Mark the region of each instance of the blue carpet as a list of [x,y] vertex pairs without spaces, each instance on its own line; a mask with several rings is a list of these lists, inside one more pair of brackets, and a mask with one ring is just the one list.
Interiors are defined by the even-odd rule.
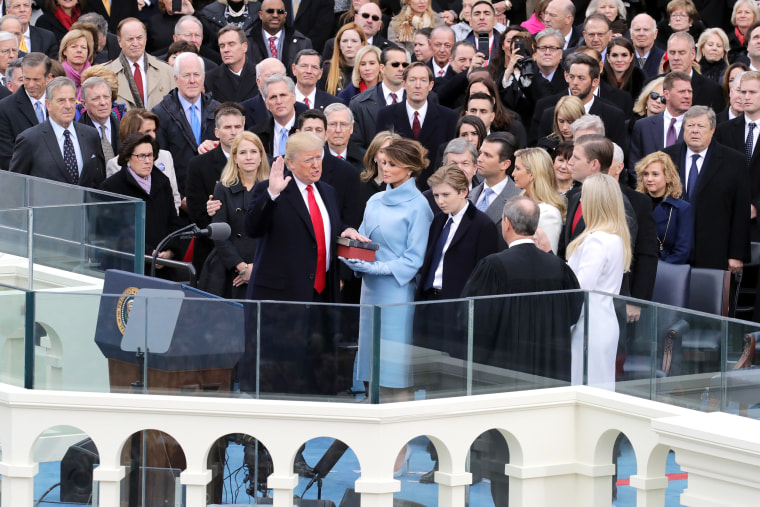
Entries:
[[[420,436],[409,443],[411,453],[407,470],[398,478],[401,482],[401,491],[395,494],[396,498],[408,500],[430,507],[437,506],[438,488],[436,484],[419,484],[420,477],[432,468],[433,464],[426,449],[427,439]],[[360,466],[355,454],[349,449],[341,458],[328,476],[323,481],[322,498],[331,500],[338,506],[347,489],[351,488],[360,475]],[[243,446],[231,444],[227,451],[228,465],[225,471],[224,504],[240,504],[253,503],[253,499],[245,492],[246,486],[244,482],[245,472],[241,467],[243,460]],[[39,499],[48,489],[60,481],[60,462],[49,462],[39,464],[39,473],[35,478],[34,490],[35,500]],[[623,482],[636,472],[636,464],[630,444],[626,439],[621,446],[622,455],[618,461],[618,480]],[[490,493],[490,486],[486,480],[469,487],[469,506],[490,507],[494,506]],[[308,442],[304,452],[305,460],[313,466],[318,462],[331,442],[331,438],[318,438]],[[680,507],[680,495],[687,487],[687,480],[670,480],[666,495],[665,507]],[[636,503],[636,490],[628,485],[619,485],[617,499],[614,503],[615,507],[634,507]],[[294,494],[309,499],[316,499],[318,493],[316,483],[304,494],[309,479],[301,478]],[[45,497],[39,507],[60,505],[60,489],[56,486]],[[677,474],[681,472],[672,453],[667,458],[666,474]],[[67,504],[71,507],[78,507],[83,504]]]

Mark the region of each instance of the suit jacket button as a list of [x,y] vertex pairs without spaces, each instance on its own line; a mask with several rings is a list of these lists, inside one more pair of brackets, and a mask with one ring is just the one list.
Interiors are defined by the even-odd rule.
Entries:
[[241,208],[236,208],[236,213],[239,213],[243,211]]
[[237,233],[239,234],[236,234],[237,239],[238,238],[242,238],[242,234],[241,233]]
[[309,279],[313,280],[315,276],[313,273],[309,275]]

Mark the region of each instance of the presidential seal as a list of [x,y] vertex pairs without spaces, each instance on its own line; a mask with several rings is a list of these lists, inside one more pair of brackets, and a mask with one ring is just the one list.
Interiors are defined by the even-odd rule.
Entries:
[[129,317],[129,314],[132,309],[134,301],[134,295],[140,290],[136,287],[129,287],[122,292],[123,296],[119,298],[116,307],[116,319],[118,327],[122,335],[124,334]]

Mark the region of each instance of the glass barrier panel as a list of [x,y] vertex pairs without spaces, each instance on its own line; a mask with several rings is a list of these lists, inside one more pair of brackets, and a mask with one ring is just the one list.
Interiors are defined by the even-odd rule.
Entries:
[[38,438],[34,448],[34,461],[39,464],[39,470],[34,479],[34,493],[35,505],[43,506],[60,505],[84,506],[97,505],[93,495],[93,466],[99,462],[97,449],[87,434],[77,427],[67,426],[55,426],[44,431]]
[[24,274],[28,269],[29,235],[30,213],[28,209],[0,209],[0,264],[3,270],[2,283],[23,288],[29,287],[28,277]]
[[0,171],[0,210],[5,210],[29,206],[27,195],[27,177],[7,171]]
[[[20,387],[24,387],[25,371],[25,334],[26,330],[25,311],[27,300],[27,293],[5,285],[0,285],[0,382]],[[3,279],[13,274],[4,274]]]
[[[756,365],[759,358],[756,351],[757,339],[760,334],[760,324],[752,322],[729,320],[724,322],[726,346],[726,353],[723,359],[725,365],[721,377],[711,379],[708,398],[714,398],[716,390],[721,393],[721,401],[718,410],[756,419],[760,418],[760,369]],[[714,385],[720,379],[720,386]]]

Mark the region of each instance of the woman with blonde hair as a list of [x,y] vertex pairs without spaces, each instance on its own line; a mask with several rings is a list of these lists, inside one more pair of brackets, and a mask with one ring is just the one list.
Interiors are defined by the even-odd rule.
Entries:
[[560,98],[554,110],[553,129],[552,133],[538,140],[537,146],[545,149],[549,151],[553,150],[560,143],[566,141],[571,141],[573,137],[571,126],[574,121],[578,119],[586,113],[584,106],[581,100],[574,96],[567,95]]
[[522,189],[524,194],[538,205],[540,210],[539,227],[545,234],[550,243],[552,252],[556,254],[560,236],[567,209],[566,199],[560,194],[554,171],[552,159],[545,149],[535,147],[518,150],[515,154],[515,163],[512,175],[516,188]]
[[700,66],[700,73],[704,76],[720,84],[722,83],[723,75],[729,64],[728,56],[729,46],[729,41],[725,32],[719,28],[707,28],[700,36],[697,43],[697,48],[696,59]]
[[[622,195],[618,182],[607,174],[596,173],[584,179],[581,196],[585,230],[569,244],[567,249],[568,263],[575,274],[582,289],[613,294],[619,294],[624,273],[629,270],[632,257],[631,240],[626,218]],[[615,364],[619,334],[619,325],[611,296],[591,292],[588,304],[583,311],[588,313],[588,385],[614,391],[615,385]],[[573,385],[583,384],[584,344],[584,314],[582,314],[572,333],[571,379]]]
[[431,5],[431,0],[403,0],[402,8],[399,13],[392,18],[388,28],[388,32],[387,36],[389,40],[405,49],[411,54],[414,52],[414,34],[419,30],[425,28],[433,28],[444,26],[445,22],[439,13],[434,12]]
[[199,288],[225,298],[234,299],[245,299],[255,251],[255,240],[246,234],[245,227],[246,204],[249,200],[251,191],[256,183],[268,179],[270,168],[263,145],[258,136],[245,130],[234,139],[229,157],[214,190],[213,200],[220,200],[221,206],[212,219],[212,223],[226,222],[230,227],[231,233],[228,239],[214,241],[215,247],[206,259],[199,284]]
[[355,23],[348,23],[339,29],[335,37],[335,48],[331,59],[323,63],[323,76],[320,82],[321,87],[327,92],[336,96],[348,86],[351,81],[357,54],[360,48],[367,45],[366,36],[361,26]]
[[79,92],[81,85],[81,76],[84,71],[90,67],[94,58],[94,43],[92,35],[89,31],[79,29],[75,29],[68,32],[61,41],[59,49],[59,60],[63,66],[67,76],[74,81]]
[[662,261],[674,264],[683,264],[688,263],[693,243],[693,211],[690,203],[680,198],[682,194],[682,186],[679,174],[677,169],[669,156],[663,152],[657,151],[646,156],[637,163],[635,168],[638,182],[636,190],[647,195],[651,198],[654,217],[657,225],[657,236],[659,247],[659,256]]
[[351,82],[338,94],[338,98],[342,99],[346,104],[356,95],[376,85],[382,80],[381,75],[381,51],[378,47],[369,44],[364,46],[356,53]]

